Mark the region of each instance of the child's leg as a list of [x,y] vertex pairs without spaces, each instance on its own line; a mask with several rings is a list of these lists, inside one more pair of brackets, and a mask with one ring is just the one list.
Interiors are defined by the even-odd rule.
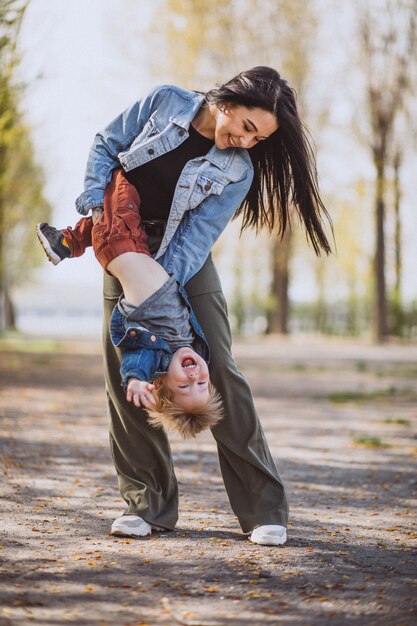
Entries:
[[150,255],[149,249],[147,245],[147,235],[141,223],[141,218],[139,213],[140,199],[136,188],[127,181],[123,174],[122,170],[115,170],[112,179],[106,188],[102,215],[94,225],[92,229],[92,244],[97,259],[104,269],[107,270],[107,265],[115,258],[124,252],[135,252]]
[[107,271],[120,281],[124,294],[125,299],[131,304],[137,307],[159,289],[167,281],[169,277],[167,273],[158,262],[145,254],[133,252],[127,252],[121,254],[110,262],[107,266]]
[[73,228],[69,226],[61,231],[64,238],[63,245],[67,245],[71,252],[71,257],[77,257],[82,255],[85,251],[86,247],[90,247],[92,244],[92,234],[93,222],[91,217],[82,217]]
[[141,218],[139,213],[140,199],[135,187],[128,182],[124,176],[122,170],[116,170],[111,181],[106,189],[104,201],[103,214],[92,228],[92,242],[96,257],[106,271],[119,279],[122,285],[126,299],[132,304],[137,306],[158,289],[166,282],[168,275],[158,263],[151,258],[147,242],[147,236],[141,222]]

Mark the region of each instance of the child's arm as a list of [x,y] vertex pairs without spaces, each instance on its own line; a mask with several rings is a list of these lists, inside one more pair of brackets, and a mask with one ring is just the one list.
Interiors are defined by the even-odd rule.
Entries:
[[[116,305],[113,312],[110,327],[110,334],[113,345],[121,350],[121,359],[120,370],[123,388],[126,392],[127,401],[132,402],[137,406],[150,406],[154,405],[152,392],[155,387],[152,383],[148,382],[154,372],[160,370],[161,350],[160,340],[134,322],[126,322]],[[151,344],[152,348],[145,345]]]
[[127,388],[126,397],[127,401],[131,402],[138,407],[142,406],[146,408],[150,406],[156,406],[156,402],[152,392],[155,388],[154,384],[140,380],[136,378],[130,378],[128,384]]

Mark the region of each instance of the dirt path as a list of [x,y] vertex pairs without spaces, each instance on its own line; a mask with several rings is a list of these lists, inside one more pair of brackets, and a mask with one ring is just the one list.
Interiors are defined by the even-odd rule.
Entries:
[[416,491],[417,431],[417,348],[396,346],[379,348],[349,343],[268,340],[234,347],[238,362],[250,381],[271,448],[290,492],[291,522],[287,546],[280,548],[253,546],[243,537],[228,504],[211,435],[205,435],[190,443],[171,438],[181,493],[180,518],[176,531],[137,541],[109,536],[110,522],[123,510],[109,453],[99,346],[85,343],[64,345],[64,354],[56,355],[49,345],[27,344],[27,349],[3,341],[0,354],[0,414],[2,425],[0,452],[2,462],[0,559],[1,592],[0,626],[81,624],[88,626],[190,625],[201,626],[289,625],[294,626],[360,625],[409,626],[417,624]]

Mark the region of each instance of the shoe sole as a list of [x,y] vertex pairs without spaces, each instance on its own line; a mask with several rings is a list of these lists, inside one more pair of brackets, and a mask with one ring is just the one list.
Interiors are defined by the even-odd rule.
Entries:
[[112,530],[110,534],[113,536],[132,537],[145,537],[151,535],[151,531],[147,533],[143,534],[133,533],[130,531],[116,530]]
[[152,534],[152,532],[163,532],[167,530],[167,529],[161,527],[153,526],[152,525],[152,530],[145,534],[139,534],[133,533],[129,530],[130,531],[126,531],[121,528],[113,530],[110,531],[110,534],[116,536],[122,536],[141,537],[148,536]]
[[110,533],[112,535],[118,536],[133,537],[145,537],[151,535],[152,531],[152,528],[146,529],[136,532],[134,528],[130,527],[119,522],[120,523],[112,525]]
[[252,539],[251,536],[248,537],[249,541],[257,545],[276,546],[284,545],[287,541],[287,536],[286,532],[285,535],[280,537],[268,535],[268,533],[264,533],[266,534],[256,539]]
[[53,263],[54,265],[58,265],[62,260],[52,249],[47,238],[43,234],[38,225],[36,230],[39,241],[41,244],[49,261]]
[[250,539],[248,540],[257,545],[274,546],[278,546],[283,545],[285,544],[287,540],[286,539],[278,540],[269,540],[265,538],[265,540],[253,540],[249,538]]

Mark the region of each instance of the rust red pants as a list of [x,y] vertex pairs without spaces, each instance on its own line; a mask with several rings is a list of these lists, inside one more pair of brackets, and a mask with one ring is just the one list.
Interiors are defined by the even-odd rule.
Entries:
[[112,179],[105,191],[103,214],[94,225],[91,217],[81,218],[73,228],[69,227],[61,230],[71,251],[71,257],[81,256],[87,247],[92,246],[97,259],[104,269],[115,258],[123,253],[131,251],[150,255],[147,243],[147,235],[141,221],[139,212],[140,198],[136,188],[127,181],[121,169],[114,171]]

